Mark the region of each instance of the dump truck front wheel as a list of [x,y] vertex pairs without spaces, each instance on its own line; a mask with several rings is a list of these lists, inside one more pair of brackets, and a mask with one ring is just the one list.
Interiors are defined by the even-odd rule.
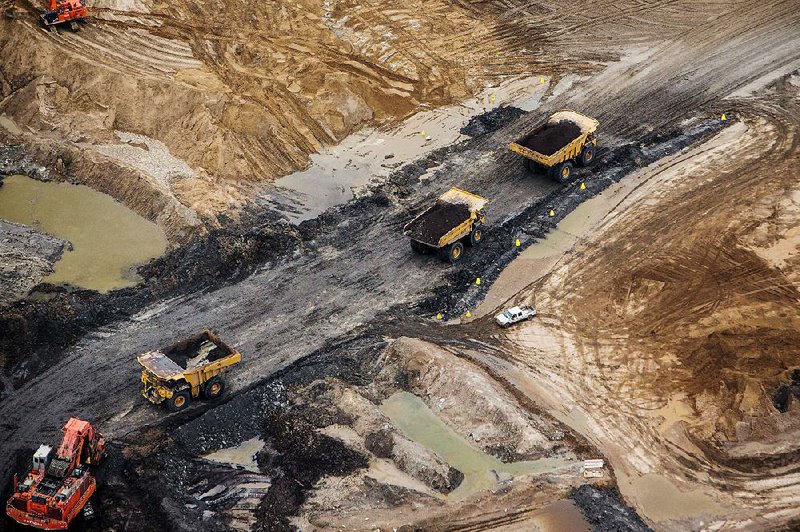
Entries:
[[553,178],[560,183],[567,183],[572,175],[573,167],[572,163],[567,161],[556,166],[552,170],[553,174]]
[[191,395],[189,390],[181,390],[173,394],[173,396],[165,400],[165,407],[171,412],[177,412],[185,409],[188,407],[191,400]]
[[206,400],[211,400],[215,399],[219,397],[224,393],[225,389],[225,384],[223,379],[219,377],[212,377],[205,385],[203,394]]
[[583,149],[578,159],[579,164],[584,167],[590,165],[594,161],[595,153],[595,146],[592,144],[586,144]]
[[442,258],[452,264],[458,262],[463,257],[464,251],[464,245],[460,242],[456,242],[442,249]]
[[476,225],[472,230],[469,236],[468,242],[470,246],[477,246],[482,240],[483,235],[482,231],[482,227],[480,225]]

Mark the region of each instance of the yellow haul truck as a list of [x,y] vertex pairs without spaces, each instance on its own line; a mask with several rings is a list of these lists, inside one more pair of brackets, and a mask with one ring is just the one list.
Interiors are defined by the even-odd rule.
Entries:
[[594,161],[597,142],[595,132],[599,124],[597,120],[574,111],[565,110],[555,113],[544,123],[509,145],[510,149],[526,158],[526,165],[532,171],[546,173],[552,178],[561,183],[567,182],[571,176],[574,165],[587,166]]
[[141,393],[146,399],[155,404],[164,404],[169,411],[176,412],[187,408],[192,400],[201,397],[208,399],[218,398],[224,393],[225,383],[221,376],[224,371],[241,360],[241,354],[224,343],[210,331],[206,330],[201,333],[162,350],[151,351],[138,356],[137,360],[142,367],[141,378],[143,386]]
[[442,195],[433,206],[422,213],[404,227],[404,234],[411,238],[411,247],[415,252],[423,254],[438,252],[442,259],[454,263],[462,259],[465,243],[471,246],[476,246],[482,241],[485,216],[481,210],[490,200],[454,187]]

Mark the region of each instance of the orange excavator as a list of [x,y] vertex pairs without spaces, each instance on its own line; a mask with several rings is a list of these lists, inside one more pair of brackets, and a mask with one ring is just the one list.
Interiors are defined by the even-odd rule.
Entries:
[[49,8],[41,15],[45,25],[52,27],[61,24],[68,23],[73,31],[77,31],[78,27],[77,21],[85,20],[88,16],[88,12],[86,4],[86,0],[49,0]]
[[89,500],[96,490],[96,481],[88,468],[99,463],[105,452],[105,440],[89,422],[71,418],[63,428],[64,436],[61,444],[54,454],[51,446],[41,445],[33,456],[31,468],[22,483],[14,475],[14,491],[7,503],[7,514],[18,523],[46,530],[66,530],[73,519],[83,510],[85,517],[90,518],[94,512]]

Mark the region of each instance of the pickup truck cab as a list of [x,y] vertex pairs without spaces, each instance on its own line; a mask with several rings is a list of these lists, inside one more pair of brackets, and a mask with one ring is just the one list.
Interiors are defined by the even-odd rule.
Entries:
[[496,316],[495,318],[498,324],[502,327],[508,327],[515,323],[526,320],[536,315],[536,309],[529,307],[525,307],[515,306],[504,311]]

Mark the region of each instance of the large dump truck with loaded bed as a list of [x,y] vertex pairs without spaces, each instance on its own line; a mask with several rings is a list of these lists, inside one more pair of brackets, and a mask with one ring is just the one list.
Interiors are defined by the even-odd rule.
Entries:
[[574,111],[566,110],[555,113],[545,122],[508,146],[511,150],[525,157],[526,166],[532,171],[544,173],[561,183],[567,182],[571,176],[575,165],[586,166],[594,161],[597,142],[595,133],[599,124],[597,120]]
[[423,254],[437,252],[443,260],[454,263],[462,258],[465,245],[474,246],[478,245],[484,236],[482,228],[486,218],[482,210],[489,200],[480,196],[453,187],[441,196],[432,207],[423,212],[404,227],[404,234],[410,237],[412,251]]
[[174,412],[187,408],[192,400],[201,397],[208,399],[215,399],[221,396],[226,388],[221,374],[231,366],[241,361],[241,354],[226,344],[210,331],[206,330],[201,333],[162,350],[151,351],[138,356],[137,360],[142,367],[141,375],[142,387],[141,394],[149,401],[155,404],[164,404],[167,409]]

